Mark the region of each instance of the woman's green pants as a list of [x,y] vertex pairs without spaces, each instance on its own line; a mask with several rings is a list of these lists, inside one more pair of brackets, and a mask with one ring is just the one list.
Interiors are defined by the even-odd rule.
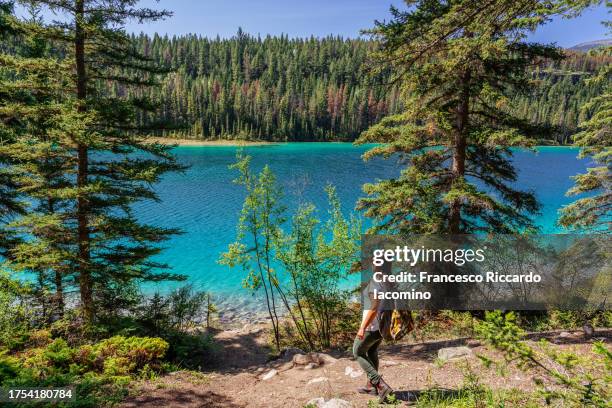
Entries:
[[366,331],[363,339],[355,338],[353,346],[353,354],[360,366],[366,373],[369,381],[374,385],[378,384],[381,376],[378,372],[379,363],[378,352],[378,348],[383,338],[378,330],[376,331]]

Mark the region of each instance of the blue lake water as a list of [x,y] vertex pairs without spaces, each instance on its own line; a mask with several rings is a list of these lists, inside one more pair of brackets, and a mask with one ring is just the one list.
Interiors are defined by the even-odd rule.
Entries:
[[[139,204],[135,211],[143,221],[162,226],[177,227],[183,230],[184,234],[171,238],[159,260],[172,266],[173,272],[185,274],[196,287],[225,295],[247,295],[247,291],[241,287],[243,273],[217,264],[218,257],[235,238],[236,226],[245,195],[241,187],[231,183],[237,174],[227,167],[235,161],[237,147],[178,147],[175,151],[181,163],[191,166],[185,173],[168,175],[156,188],[162,202]],[[345,211],[354,211],[356,201],[362,196],[361,187],[364,183],[395,176],[400,172],[396,160],[376,160],[364,163],[360,156],[367,150],[367,146],[356,147],[347,143],[291,143],[243,148],[245,154],[251,155],[254,170],[259,170],[268,163],[285,190],[289,216],[300,202],[312,202],[325,214],[327,201],[324,188],[329,183],[335,185]],[[555,225],[558,209],[572,200],[564,195],[572,183],[570,176],[586,171],[589,161],[577,159],[578,149],[563,147],[540,147],[537,152],[515,151],[514,162],[519,172],[518,185],[524,189],[533,190],[542,204],[542,214],[536,218],[544,233],[560,232]],[[151,289],[164,291],[174,285],[165,283]]]

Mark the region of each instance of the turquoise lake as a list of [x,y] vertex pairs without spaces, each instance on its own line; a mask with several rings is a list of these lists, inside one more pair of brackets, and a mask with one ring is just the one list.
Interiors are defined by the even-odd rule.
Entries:
[[[175,152],[180,162],[191,167],[184,173],[168,175],[156,188],[162,202],[138,204],[136,213],[142,221],[164,226],[181,228],[185,233],[174,237],[165,244],[166,249],[158,259],[172,266],[173,272],[187,275],[195,287],[225,296],[230,295],[248,297],[248,292],[241,287],[242,271],[229,269],[216,263],[219,256],[235,238],[237,222],[245,194],[241,187],[231,183],[237,174],[227,167],[235,161],[237,147],[177,147]],[[356,201],[362,196],[361,187],[364,183],[396,176],[400,168],[396,160],[376,160],[366,163],[360,158],[368,146],[356,147],[348,143],[287,143],[243,148],[244,153],[251,155],[254,170],[259,170],[268,163],[286,192],[286,202],[289,216],[301,202],[313,202],[319,209],[321,216],[325,215],[327,201],[324,188],[329,183],[335,185],[345,211],[354,211]],[[534,191],[542,205],[542,212],[536,219],[543,233],[561,232],[555,225],[558,209],[572,200],[564,195],[572,183],[571,176],[585,171],[589,161],[577,159],[578,149],[563,147],[540,147],[537,152],[516,151],[513,159],[519,173],[518,185],[525,189]],[[151,289],[163,291],[173,287],[175,283],[164,283]]]

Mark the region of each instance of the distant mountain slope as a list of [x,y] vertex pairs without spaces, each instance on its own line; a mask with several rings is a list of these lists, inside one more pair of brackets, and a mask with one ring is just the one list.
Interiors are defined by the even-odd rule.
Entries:
[[572,50],[583,51],[587,51],[591,49],[604,46],[608,46],[612,45],[612,39],[600,39],[602,40],[597,40],[578,44],[570,48]]

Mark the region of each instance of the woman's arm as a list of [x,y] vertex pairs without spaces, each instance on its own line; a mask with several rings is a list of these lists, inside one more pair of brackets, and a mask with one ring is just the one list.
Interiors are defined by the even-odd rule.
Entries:
[[376,317],[378,309],[379,299],[371,299],[371,307],[363,317],[360,327],[357,333],[357,337],[363,339],[365,334],[365,330],[372,322]]

